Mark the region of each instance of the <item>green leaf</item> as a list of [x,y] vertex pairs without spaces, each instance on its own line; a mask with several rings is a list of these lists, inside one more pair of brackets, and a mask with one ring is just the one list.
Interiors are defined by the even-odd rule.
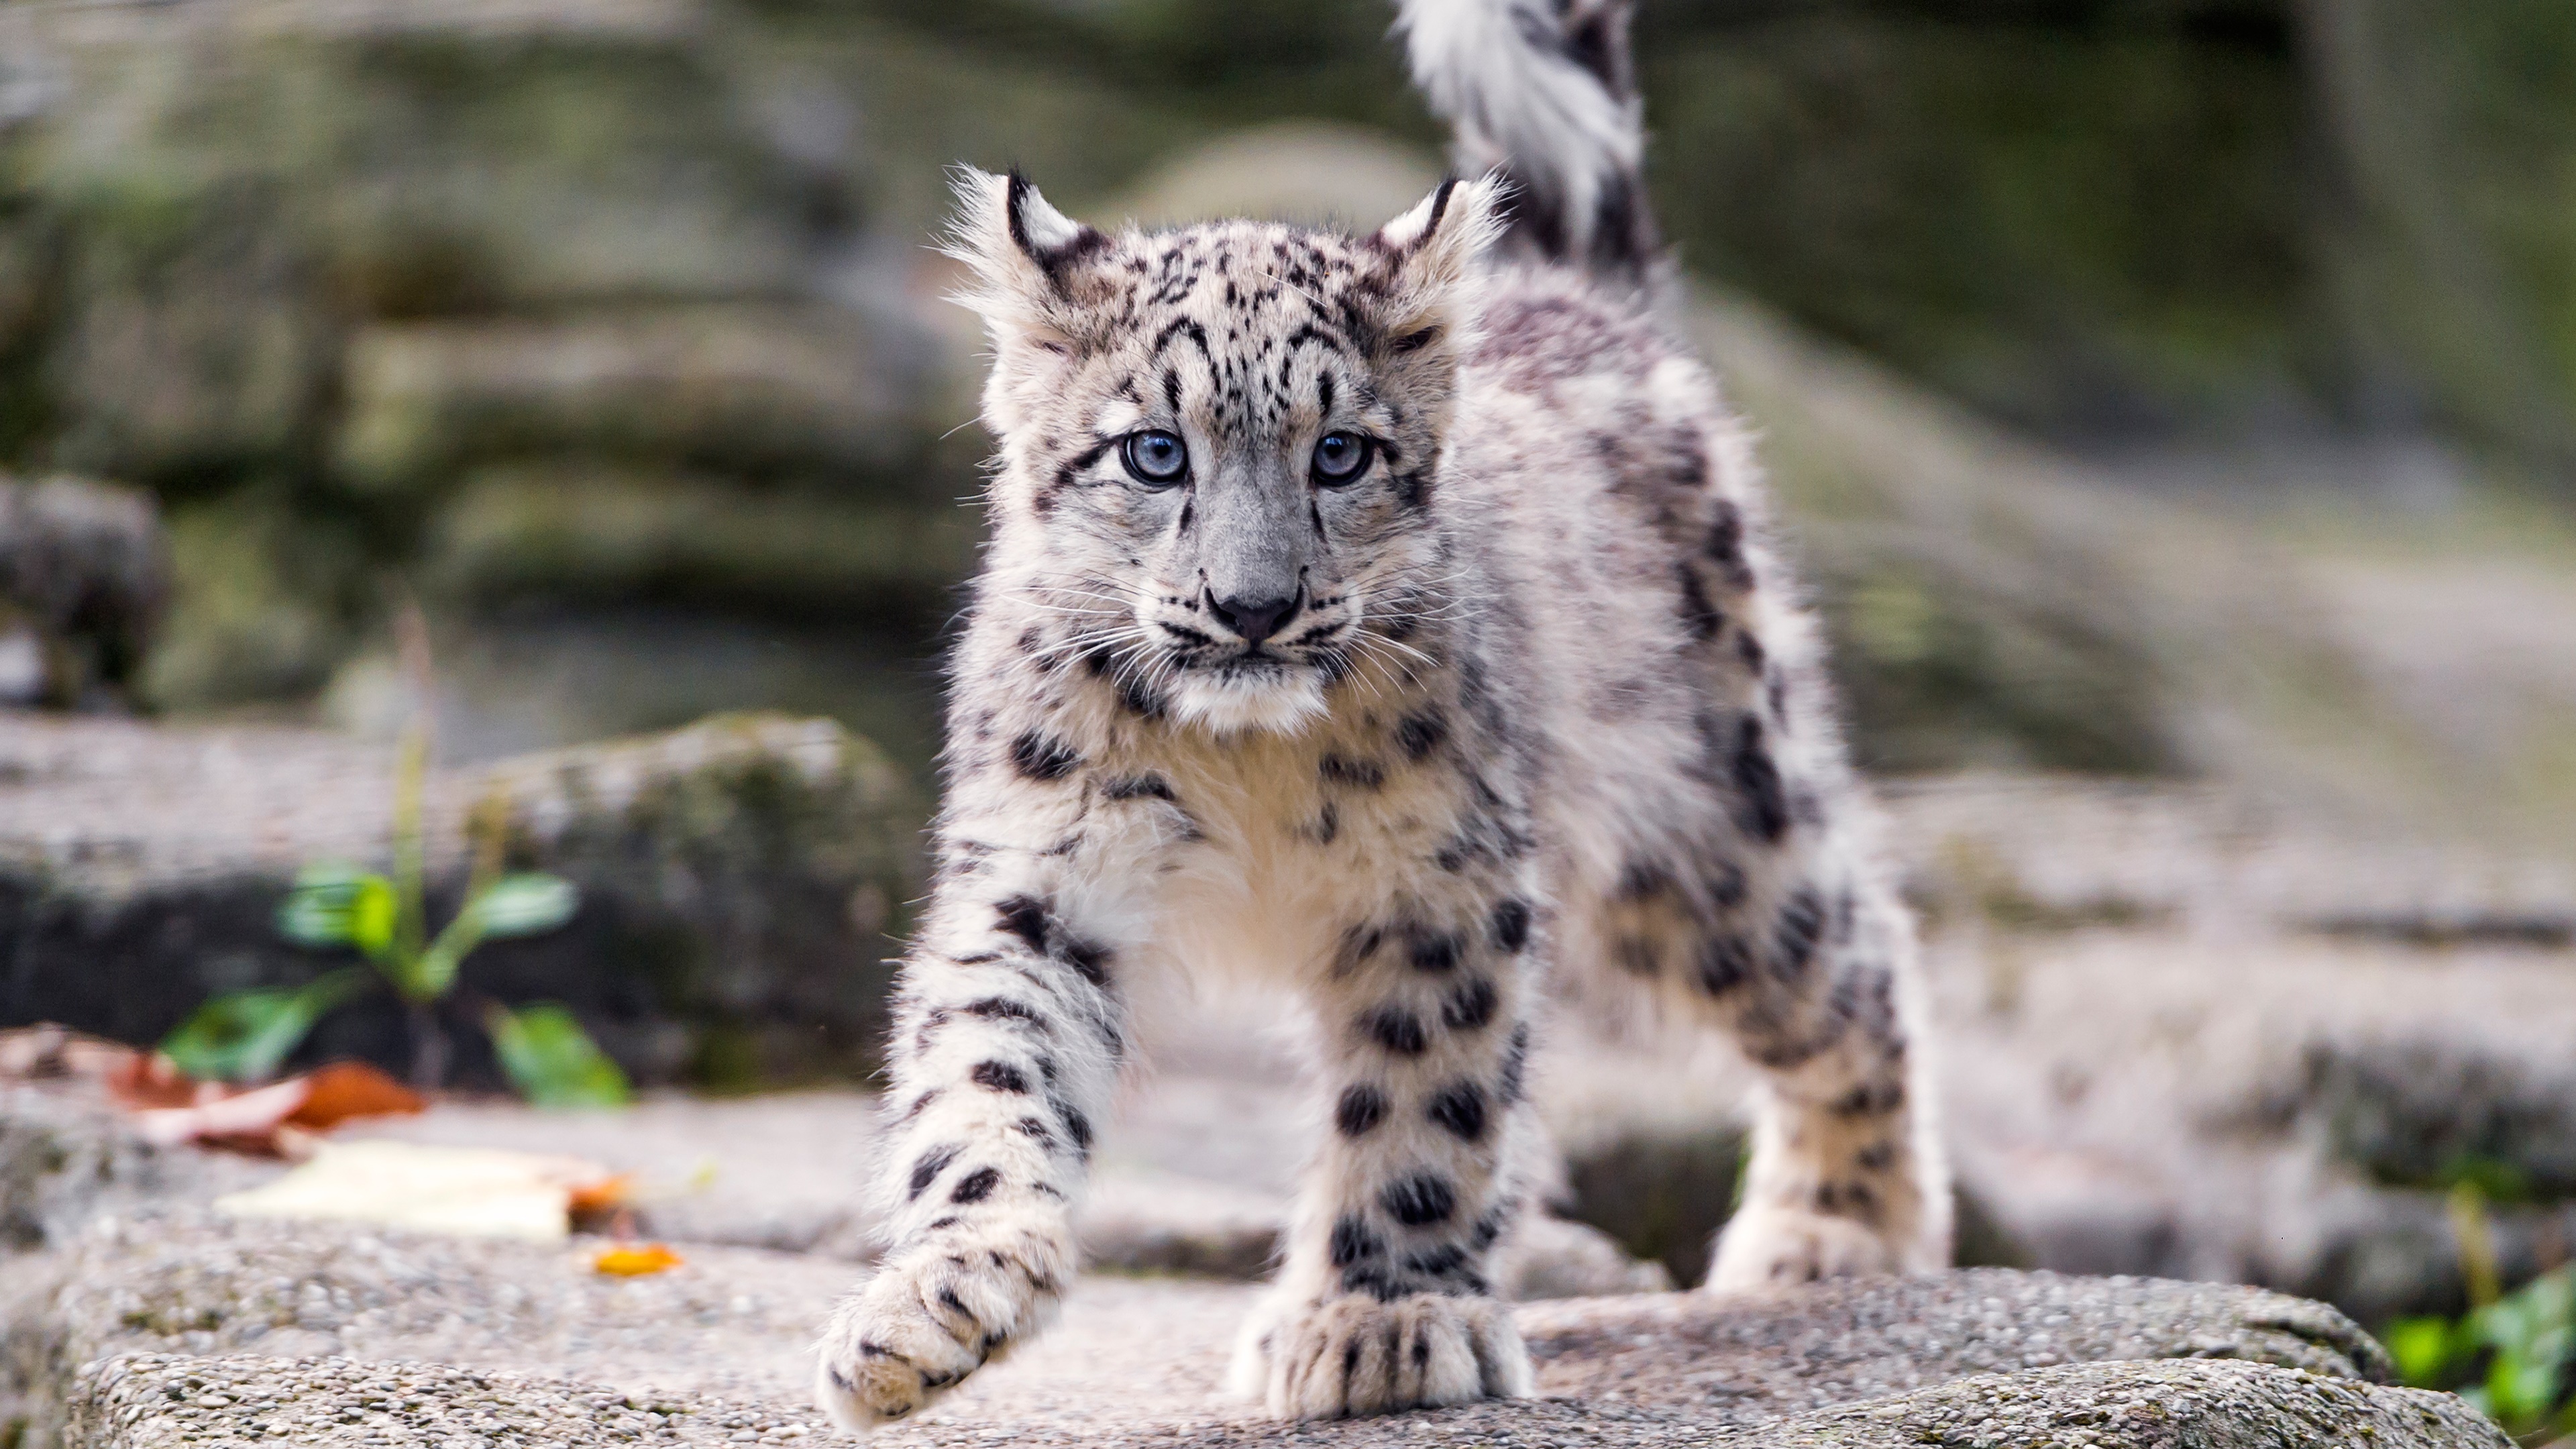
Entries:
[[550,1108],[623,1106],[630,1098],[625,1074],[593,1043],[566,1007],[542,1003],[515,1011],[496,1005],[487,1013],[486,1021],[498,1058],[520,1091],[533,1105]]
[[579,906],[579,891],[570,881],[542,873],[523,873],[501,877],[468,904],[467,910],[477,916],[482,936],[497,938],[531,935],[553,930],[569,922]]
[[2385,1341],[2403,1383],[2422,1388],[2440,1388],[2446,1384],[2453,1357],[2453,1327],[2448,1320],[2437,1317],[2417,1317],[2398,1320],[2385,1331]]
[[209,999],[161,1043],[159,1049],[189,1076],[202,1080],[257,1081],[270,1077],[324,1014],[365,989],[367,974],[356,967],[332,972],[298,989],[277,988],[229,993]]
[[394,886],[384,877],[343,865],[330,864],[306,868],[278,912],[277,925],[282,935],[300,944],[318,946],[351,945],[380,960],[392,938],[395,907]]

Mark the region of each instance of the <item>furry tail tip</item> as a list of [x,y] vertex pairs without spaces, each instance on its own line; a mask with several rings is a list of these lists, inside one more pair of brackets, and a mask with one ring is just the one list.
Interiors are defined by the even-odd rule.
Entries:
[[1644,284],[1660,262],[1661,246],[1642,183],[1643,127],[1629,37],[1634,0],[1397,0],[1413,77],[1434,110],[1453,125],[1458,162],[1471,174],[1499,169],[1513,186],[1506,245],[1540,257]]

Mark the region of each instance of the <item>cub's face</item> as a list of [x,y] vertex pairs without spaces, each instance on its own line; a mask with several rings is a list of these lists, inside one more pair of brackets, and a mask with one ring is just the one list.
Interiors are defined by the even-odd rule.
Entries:
[[1211,731],[1294,731],[1326,708],[1329,686],[1373,656],[1395,662],[1439,582],[1434,462],[1449,418],[1472,261],[1492,230],[1490,183],[1451,184],[1375,235],[1359,239],[1243,221],[1114,238],[1064,219],[1019,179],[968,173],[957,249],[982,284],[964,300],[988,318],[996,349],[984,413],[1003,443],[989,583],[1037,608],[1036,647],[1059,659],[1079,659],[1147,706]]

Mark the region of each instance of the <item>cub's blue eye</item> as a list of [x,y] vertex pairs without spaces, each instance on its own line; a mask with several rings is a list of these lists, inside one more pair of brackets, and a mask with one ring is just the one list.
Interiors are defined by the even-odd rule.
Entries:
[[1145,429],[1126,435],[1121,448],[1122,461],[1129,473],[1139,481],[1155,487],[1168,487],[1181,482],[1188,470],[1188,454],[1185,442],[1175,433],[1158,429]]
[[1338,431],[1327,434],[1318,441],[1312,457],[1312,471],[1316,481],[1327,486],[1346,485],[1356,480],[1367,468],[1373,452],[1373,441],[1363,434]]

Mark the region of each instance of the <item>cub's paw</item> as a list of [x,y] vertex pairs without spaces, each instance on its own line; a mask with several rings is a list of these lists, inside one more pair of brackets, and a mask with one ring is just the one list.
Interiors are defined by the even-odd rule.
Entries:
[[1323,1419],[1459,1404],[1484,1398],[1525,1396],[1531,1392],[1530,1361],[1506,1305],[1489,1298],[1413,1295],[1387,1303],[1368,1296],[1340,1296],[1305,1304],[1249,1325],[1230,1378],[1240,1396],[1259,1398],[1274,1418]]
[[917,1246],[890,1260],[837,1310],[817,1346],[816,1401],[833,1422],[856,1433],[909,1415],[986,1363],[1005,1355],[1051,1318],[1072,1267],[1071,1245],[1064,1233],[1031,1230],[956,1236]]
[[1782,1205],[1748,1203],[1728,1221],[1721,1233],[1704,1290],[1722,1292],[1899,1271],[1904,1266],[1897,1249],[1873,1229],[1852,1220]]

